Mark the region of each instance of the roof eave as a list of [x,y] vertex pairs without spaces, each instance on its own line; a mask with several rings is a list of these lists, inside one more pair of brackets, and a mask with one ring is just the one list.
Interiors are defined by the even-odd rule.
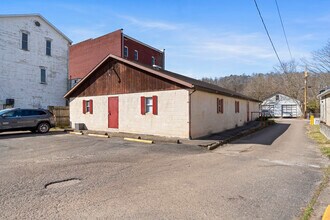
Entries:
[[2,17],[6,18],[4,17],[32,17],[34,16],[39,17],[43,20],[49,25],[64,38],[71,44],[74,42],[69,38],[62,32],[57,28],[50,22],[44,17],[40,14],[36,13],[31,13],[33,14],[6,14],[0,15],[0,19]]
[[326,90],[320,94],[318,95],[317,96],[318,100],[319,99],[324,96],[330,94],[330,89]]
[[229,97],[231,97],[245,100],[257,102],[261,103],[261,101],[259,100],[254,99],[247,97],[241,96],[231,93],[224,92],[212,89],[199,86],[194,86],[195,89],[198,90],[211,93],[223,95]]

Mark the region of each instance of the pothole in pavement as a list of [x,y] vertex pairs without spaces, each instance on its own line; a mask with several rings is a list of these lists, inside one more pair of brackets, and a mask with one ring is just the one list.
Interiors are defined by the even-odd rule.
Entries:
[[44,185],[46,186],[43,186],[47,189],[58,188],[66,187],[69,186],[74,185],[80,182],[82,180],[78,178],[71,178],[69,179],[60,180],[56,181],[50,182]]

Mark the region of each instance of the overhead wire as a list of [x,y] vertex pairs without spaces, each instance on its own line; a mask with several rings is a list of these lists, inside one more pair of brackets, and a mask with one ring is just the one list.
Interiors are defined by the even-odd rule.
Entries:
[[276,5],[278,13],[281,23],[282,28],[286,42],[288,49],[291,59],[292,61],[293,59],[290,47],[288,41],[286,33],[283,22],[282,18],[278,4],[277,0],[275,0]]
[[255,5],[258,12],[261,20],[263,24],[263,25],[268,37],[273,49],[280,64],[283,69],[284,72],[285,70],[284,66],[278,54],[273,42],[269,33],[266,25],[263,18],[260,10],[256,1],[257,0],[254,0]]

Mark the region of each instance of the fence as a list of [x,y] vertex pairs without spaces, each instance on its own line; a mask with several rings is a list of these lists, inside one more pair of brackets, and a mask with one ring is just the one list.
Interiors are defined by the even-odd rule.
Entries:
[[48,108],[56,117],[56,126],[64,128],[65,127],[69,127],[70,125],[69,108],[68,106],[49,106]]

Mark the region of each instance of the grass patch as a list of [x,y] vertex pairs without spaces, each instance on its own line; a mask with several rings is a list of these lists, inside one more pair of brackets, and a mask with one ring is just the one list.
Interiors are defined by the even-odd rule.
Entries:
[[304,220],[308,220],[310,219],[313,212],[314,208],[313,208],[315,204],[316,203],[319,196],[323,190],[327,185],[329,181],[330,173],[330,167],[327,167],[324,172],[324,176],[321,184],[319,185],[307,207],[305,209],[301,218],[299,219]]
[[309,125],[308,130],[308,136],[312,139],[318,144],[320,148],[322,153],[329,158],[330,158],[330,140],[327,139],[320,131],[320,126],[318,125]]
[[[322,154],[330,158],[330,142],[320,131],[320,126],[318,125],[309,125],[308,128],[308,136],[317,143],[320,148]],[[301,220],[309,220],[314,210],[314,206],[320,194],[327,185],[329,181],[330,175],[330,167],[326,167],[324,171],[324,175],[323,179],[321,183],[316,190],[311,200],[305,209],[302,215]]]

